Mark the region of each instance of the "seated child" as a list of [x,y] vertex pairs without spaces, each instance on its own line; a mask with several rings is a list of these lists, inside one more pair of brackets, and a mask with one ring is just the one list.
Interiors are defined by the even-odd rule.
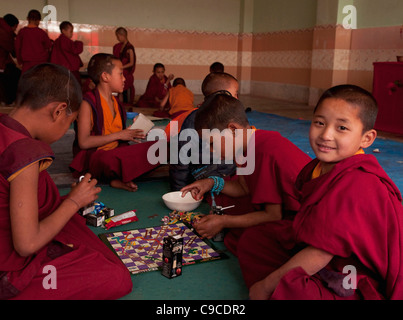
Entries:
[[[120,43],[115,44],[113,48],[113,54],[115,57],[120,59],[123,65],[123,74],[125,78],[125,84],[123,94],[119,94],[120,101],[125,102],[131,105],[134,103],[135,94],[134,79],[133,75],[136,67],[136,55],[134,46],[129,42],[127,30],[123,27],[119,27],[115,32],[117,39]],[[126,95],[126,99],[124,99],[123,95]]]
[[317,158],[311,161],[300,173],[297,180],[297,186],[301,193],[301,207],[295,218],[292,226],[277,227],[270,229],[278,232],[277,237],[267,229],[253,228],[245,232],[239,244],[238,255],[246,283],[250,289],[250,299],[403,299],[402,271],[403,243],[403,213],[402,198],[398,189],[381,167],[374,156],[364,154],[363,149],[370,147],[378,135],[373,128],[377,114],[377,103],[370,93],[361,88],[351,85],[340,85],[327,90],[320,99],[315,109],[309,136],[310,144]]
[[49,61],[49,57],[52,43],[46,32],[38,27],[41,20],[41,15],[39,11],[35,10],[31,10],[28,14],[27,21],[28,19],[28,26],[20,30],[17,35],[15,45],[16,55],[18,62],[22,67],[22,73],[34,66]]
[[[206,101],[210,97],[211,99],[213,94],[220,91],[226,91],[234,97],[238,98],[239,85],[237,79],[228,73],[211,73],[206,76],[202,84],[202,92]],[[173,191],[177,191],[196,180],[192,174],[192,171],[200,169],[201,165],[189,164],[183,164],[178,156],[178,163],[171,163],[169,167],[170,181],[171,188]],[[198,108],[194,108],[174,118],[171,122],[177,122],[179,133],[187,129],[194,129],[194,121]],[[210,170],[214,166],[215,175],[224,176],[228,176],[234,173],[235,166],[222,164],[224,165],[209,166]],[[180,150],[187,141],[179,141],[178,149]],[[171,135],[170,127],[167,134]]]
[[77,130],[75,146],[78,149],[74,151],[75,156],[70,166],[75,177],[87,172],[91,173],[94,177],[103,182],[108,182],[112,187],[134,192],[139,188],[132,180],[156,167],[147,160],[147,150],[155,141],[129,145],[129,142],[135,142],[146,137],[141,130],[126,129],[126,112],[113,94],[122,92],[124,87],[124,79],[122,62],[112,55],[101,53],[93,56],[90,60],[88,66],[88,74],[96,85],[95,89],[86,93],[80,108],[77,124]]
[[79,55],[83,52],[83,42],[78,40],[74,41],[72,40],[74,27],[69,21],[63,21],[59,27],[62,34],[54,41],[50,62],[61,65],[65,67],[72,72],[72,73],[81,85],[81,79],[80,75],[79,70],[83,65],[82,61]]
[[[131,292],[132,284],[130,274],[119,258],[114,255],[85,224],[85,220],[77,214],[78,210],[97,199],[100,188],[96,186],[97,181],[87,174],[81,182],[73,186],[69,194],[62,198],[56,186],[45,169],[52,164],[54,156],[50,144],[61,138],[75,119],[82,98],[80,86],[68,70],[60,66],[49,64],[41,64],[24,73],[19,84],[15,109],[8,115],[0,114],[0,186],[2,195],[0,201],[0,299],[38,299],[42,300],[55,299],[116,299]],[[45,287],[44,283],[51,285],[50,289]],[[51,266],[50,272],[45,267]]]
[[[205,193],[212,190],[217,193],[221,192],[226,195],[236,198],[249,195],[254,206],[254,211],[241,214],[208,215],[202,218],[195,226],[196,231],[202,236],[210,239],[225,228],[231,229],[225,238],[231,236],[230,242],[225,241],[228,248],[236,255],[237,239],[244,229],[267,222],[280,220],[294,215],[299,208],[298,195],[295,188],[295,181],[299,172],[310,160],[309,156],[277,132],[261,130],[255,130],[249,140],[247,136],[248,130],[252,130],[245,113],[242,103],[238,100],[226,94],[218,94],[210,103],[201,107],[198,112],[195,119],[195,128],[200,135],[203,129],[229,131],[233,136],[238,134],[244,137],[241,144],[233,147],[232,151],[225,150],[226,146],[221,136],[221,148],[216,152],[221,155],[221,159],[225,159],[225,152],[233,152],[234,156],[239,151],[254,157],[248,165],[254,165],[254,170],[248,175],[239,175],[238,180],[225,181],[221,178],[213,177],[197,181],[181,189],[184,194],[191,192],[193,197],[198,200],[202,199]],[[212,138],[209,140],[210,148],[214,147]],[[222,188],[217,191],[217,180]]]
[[156,63],[153,68],[153,74],[150,78],[145,92],[139,99],[137,103],[137,107],[142,108],[160,108],[161,102],[164,98],[171,87],[170,81],[175,77],[171,74],[167,77],[165,74],[165,66],[160,63]]
[[[169,89],[168,93],[161,102],[160,110],[153,113],[155,117],[169,117],[173,119],[185,112],[192,110],[194,110],[194,95],[186,86],[186,84],[183,78],[176,78],[173,83],[173,87]],[[168,108],[165,107],[168,106]]]

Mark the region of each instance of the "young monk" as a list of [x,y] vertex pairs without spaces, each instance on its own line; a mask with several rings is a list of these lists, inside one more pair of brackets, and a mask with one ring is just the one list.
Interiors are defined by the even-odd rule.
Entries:
[[112,187],[134,192],[139,188],[132,180],[156,167],[156,165],[151,165],[147,159],[147,150],[155,141],[129,145],[128,142],[135,142],[146,137],[141,130],[126,129],[126,111],[112,93],[122,93],[124,86],[124,79],[122,62],[112,55],[101,53],[93,56],[90,60],[88,66],[88,74],[96,85],[95,89],[86,93],[80,108],[77,124],[77,136],[75,156],[70,166],[75,177],[84,173],[89,172],[100,181],[109,183]]
[[186,81],[182,78],[176,78],[173,82],[173,87],[169,89],[168,93],[161,102],[160,109],[159,111],[154,112],[154,116],[159,117],[169,117],[173,119],[190,110],[194,110],[194,94],[186,86]]
[[[202,84],[202,91],[205,101],[210,98],[211,99],[214,94],[220,91],[226,91],[235,98],[238,98],[239,85],[237,79],[228,73],[211,73],[206,76]],[[201,165],[197,165],[190,163],[185,165],[178,156],[178,163],[171,163],[169,167],[171,189],[178,192],[180,189],[193,182],[196,178],[192,175],[192,171],[200,169]],[[178,129],[179,133],[184,130],[189,129],[194,129],[194,123],[198,108],[194,108],[174,118],[171,123],[175,121],[178,125]],[[233,174],[235,169],[234,165],[224,165],[219,165],[209,166],[209,168],[215,172],[215,175],[226,176]],[[188,141],[179,141],[178,149],[180,150]],[[168,135],[172,134],[168,131]]]
[[[309,162],[310,158],[303,152],[288,140],[276,132],[261,130],[255,130],[250,138],[248,138],[248,131],[252,130],[245,113],[242,103],[238,100],[226,94],[218,94],[210,103],[201,107],[195,118],[195,128],[201,137],[203,129],[216,129],[229,132],[233,137],[238,134],[243,137],[237,146],[233,142],[233,151],[226,150],[225,138],[221,137],[221,148],[217,152],[223,160],[228,152],[232,152],[235,159],[235,154],[240,151],[244,154],[252,155],[251,161],[254,165],[254,170],[248,175],[239,175],[237,180],[226,180],[214,176],[199,180],[180,190],[185,194],[190,191],[196,200],[202,199],[205,193],[211,190],[217,193],[222,193],[233,198],[249,196],[254,207],[253,211],[241,214],[208,215],[202,218],[195,226],[196,230],[202,237],[211,238],[224,229],[231,229],[226,237],[230,236],[230,242],[225,241],[228,248],[236,254],[237,240],[244,229],[267,222],[280,220],[294,215],[299,208],[298,195],[294,186],[296,178],[301,169]],[[213,148],[213,137],[207,143]],[[221,188],[217,190],[217,181]]]
[[[96,186],[97,180],[87,174],[81,182],[75,185],[67,196],[61,198],[57,188],[45,169],[51,165],[54,156],[50,144],[61,138],[75,119],[81,100],[81,88],[70,72],[63,67],[50,64],[43,64],[32,68],[23,75],[18,88],[16,107],[10,115],[0,115],[0,185],[2,196],[0,200],[0,299],[116,299],[131,292],[132,284],[130,274],[121,262],[98,238],[85,224],[85,220],[76,213],[79,209],[97,199],[100,188]],[[44,277],[49,277],[49,266],[54,280],[50,282]],[[53,289],[45,288],[44,283],[53,285]]]
[[52,43],[45,31],[39,28],[41,17],[40,11],[35,10],[30,10],[27,17],[28,25],[19,31],[15,43],[16,55],[18,62],[22,67],[22,73],[34,66],[49,61],[50,50],[52,46]]
[[252,299],[403,299],[402,271],[403,253],[402,249],[403,217],[402,197],[398,189],[381,167],[374,156],[364,154],[363,149],[370,147],[378,135],[373,128],[377,114],[377,104],[371,94],[359,87],[350,85],[340,85],[327,90],[320,99],[315,109],[309,136],[311,146],[317,158],[311,161],[300,173],[297,180],[297,186],[301,192],[301,207],[295,218],[292,229],[288,226],[271,228],[271,231],[255,228],[246,231],[240,242],[239,259]]
[[[134,80],[134,76],[133,76],[136,66],[136,55],[134,46],[129,42],[127,30],[123,27],[119,27],[115,32],[118,42],[113,48],[113,54],[115,57],[120,59],[123,65],[123,74],[125,78],[125,84],[123,94],[121,94],[119,94],[120,101],[125,102],[132,106],[134,102],[135,93]],[[126,96],[126,100],[124,101],[124,93]]]
[[61,33],[59,37],[55,40],[52,51],[51,56],[51,62],[57,64],[61,65],[65,67],[72,72],[72,73],[81,85],[81,79],[80,75],[79,70],[83,65],[82,61],[79,55],[83,52],[83,42],[78,40],[72,41],[74,27],[71,22],[67,21],[63,21],[59,26]]
[[164,98],[171,87],[171,82],[174,78],[173,73],[168,76],[165,75],[165,66],[160,63],[156,63],[153,68],[153,75],[150,77],[145,93],[142,95],[137,103],[137,107],[142,108],[160,108],[161,102]]

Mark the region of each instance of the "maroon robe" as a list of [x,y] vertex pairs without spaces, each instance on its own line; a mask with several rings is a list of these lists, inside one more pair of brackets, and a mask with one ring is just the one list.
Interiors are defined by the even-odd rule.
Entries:
[[37,27],[25,27],[19,31],[15,42],[15,46],[16,54],[18,62],[22,65],[22,72],[26,71],[32,67],[39,64],[44,63],[49,61],[49,56],[52,43],[45,31]]
[[[403,213],[402,198],[398,189],[380,166],[375,157],[371,155],[356,155],[340,162],[328,173],[312,180],[311,175],[318,161],[314,160],[303,169],[296,183],[301,192],[301,207],[294,220],[292,230],[289,224],[277,233],[278,237],[273,232],[265,239],[272,238],[267,241],[263,238],[267,230],[252,230],[244,237],[251,243],[239,250],[239,257],[245,280],[249,286],[267,275],[279,267],[293,255],[299,248],[293,247],[292,242],[304,246],[309,245],[330,253],[335,256],[326,268],[342,275],[344,266],[352,265],[357,269],[357,291],[347,299],[403,299],[402,269],[403,255]],[[317,274],[310,277],[299,267],[288,272],[282,279],[273,294],[272,299],[341,299],[334,291],[328,288],[322,277]]]
[[133,45],[129,42],[128,41],[122,51],[122,49],[123,43],[118,42],[120,43],[115,44],[113,48],[113,54],[116,58],[120,59],[123,65],[124,65],[130,62],[130,58],[129,51],[131,50],[133,51],[134,59],[134,63],[132,67],[126,68],[123,69],[123,74],[125,78],[125,83],[124,90],[129,90],[127,89],[133,90],[133,99],[134,97],[134,79],[133,75],[136,67],[136,58],[135,49]]
[[[295,182],[299,172],[312,159],[286,138],[282,137],[278,132],[262,130],[256,130],[255,135],[255,171],[250,175],[244,176],[249,192],[249,196],[236,199],[224,196],[217,198],[216,202],[223,207],[235,204],[235,208],[225,212],[227,214],[244,214],[250,212],[264,210],[264,204],[282,204],[283,217],[294,215],[299,208],[298,193],[295,187]],[[225,244],[235,255],[238,240],[244,229],[231,229],[225,238]],[[248,153],[254,151],[249,149]]]
[[166,88],[164,84],[168,78],[164,75],[164,83],[161,83],[161,81],[154,73],[150,78],[145,92],[140,98],[137,103],[137,107],[142,108],[159,108],[160,104],[155,98],[162,100],[166,95],[171,86],[169,82]]
[[[30,257],[22,257],[15,251],[13,244],[9,209],[9,189],[10,185],[7,179],[13,174],[33,162],[54,157],[49,145],[37,140],[32,139],[28,131],[20,123],[5,115],[0,115],[0,247],[0,299],[115,299],[127,294],[131,291],[132,285],[131,277],[126,268],[121,262],[99,239],[85,224],[85,220],[77,214],[72,218],[52,241]],[[40,221],[55,211],[62,201],[56,186],[46,170],[39,172],[38,191],[38,215]],[[48,276],[43,268],[48,265],[55,267],[57,289],[46,290],[43,285],[44,277]]]
[[[154,165],[149,163],[147,156],[148,149],[155,141],[140,143],[132,145],[122,142],[117,148],[107,151],[94,148],[86,150],[79,150],[77,141],[75,142],[74,158],[69,168],[73,171],[73,176],[77,177],[86,173],[90,172],[93,177],[103,182],[109,182],[116,179],[120,180],[126,183],[131,181],[145,173],[150,171],[158,166],[158,164]],[[94,123],[91,133],[91,135],[103,135],[103,114],[100,100],[99,91],[96,89],[86,93],[83,98],[86,101],[91,105]],[[119,103],[119,108],[122,121],[122,128],[126,129],[126,113]]]
[[15,41],[15,34],[13,30],[6,22],[3,18],[0,18],[0,70],[4,70],[7,64],[12,64],[13,60],[11,59],[10,54],[14,55],[15,53],[14,43]]
[[53,63],[64,66],[65,67],[72,72],[79,82],[81,84],[81,80],[79,70],[83,65],[82,61],[79,55],[83,52],[83,41],[73,41],[67,37],[63,33],[55,40],[52,51],[50,62]]

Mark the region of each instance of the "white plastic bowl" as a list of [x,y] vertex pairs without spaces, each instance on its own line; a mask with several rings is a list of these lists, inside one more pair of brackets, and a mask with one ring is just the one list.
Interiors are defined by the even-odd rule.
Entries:
[[202,200],[196,201],[192,196],[190,193],[187,193],[185,197],[182,197],[182,192],[178,191],[174,192],[171,192],[163,195],[162,198],[165,204],[169,209],[179,211],[191,211],[196,209],[200,204]]

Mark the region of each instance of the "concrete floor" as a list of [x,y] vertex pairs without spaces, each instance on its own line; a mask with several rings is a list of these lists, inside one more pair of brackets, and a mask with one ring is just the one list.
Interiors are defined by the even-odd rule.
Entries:
[[[313,107],[308,105],[257,97],[248,95],[244,95],[239,98],[243,103],[245,107],[249,107],[253,109],[251,110],[274,114],[290,118],[308,120],[312,119]],[[57,185],[62,187],[69,186],[74,182],[69,171],[68,166],[72,159],[72,153],[71,151],[74,138],[74,132],[71,128],[62,139],[52,145],[56,158],[53,164],[48,170]],[[403,135],[394,134],[382,132],[378,132],[379,137],[403,142]],[[148,175],[148,177],[162,177],[166,176],[167,172],[163,167]],[[154,110],[148,109],[132,108],[132,111],[136,112],[140,112],[146,115],[152,115]],[[195,104],[201,103],[204,97],[200,95],[195,95]],[[0,111],[8,113],[11,109],[2,107]]]

